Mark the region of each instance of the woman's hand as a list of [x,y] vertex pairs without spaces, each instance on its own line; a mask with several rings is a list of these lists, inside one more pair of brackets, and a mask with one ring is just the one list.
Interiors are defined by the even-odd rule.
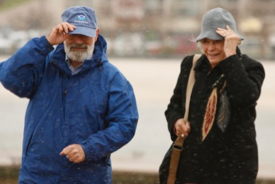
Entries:
[[236,54],[236,49],[237,47],[240,43],[240,39],[238,35],[236,35],[234,31],[233,31],[227,24],[226,29],[221,28],[217,28],[216,32],[222,36],[223,36],[225,41],[224,42],[224,50],[226,57],[228,57],[232,55]]
[[185,122],[183,118],[179,119],[175,122],[175,127],[176,135],[179,136],[184,137],[182,138],[187,138],[191,129],[190,124],[189,122]]

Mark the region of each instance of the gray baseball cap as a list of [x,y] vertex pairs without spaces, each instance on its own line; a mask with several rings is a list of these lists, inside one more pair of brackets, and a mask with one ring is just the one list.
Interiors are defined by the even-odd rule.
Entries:
[[91,37],[95,37],[96,33],[97,25],[97,21],[95,12],[92,8],[84,6],[73,6],[75,7],[71,7],[65,10],[61,17],[63,22],[67,22],[77,27],[76,28],[74,31],[70,31],[69,34],[78,34],[87,36]]
[[237,34],[240,38],[240,40],[243,40],[243,37],[238,33],[236,25],[234,18],[231,13],[224,9],[220,8],[214,8],[205,13],[205,14],[202,19],[201,27],[201,31],[200,35],[196,38],[196,41],[206,38],[213,40],[220,40],[224,38],[220,35],[216,33],[216,29],[219,28],[226,28],[226,24],[227,25],[235,32],[236,36]]

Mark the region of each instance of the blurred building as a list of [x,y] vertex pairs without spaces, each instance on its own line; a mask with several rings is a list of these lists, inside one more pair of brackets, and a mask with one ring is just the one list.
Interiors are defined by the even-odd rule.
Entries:
[[60,22],[60,16],[64,9],[68,7],[81,4],[93,7],[97,11],[98,23],[102,33],[107,39],[109,46],[109,54],[122,57],[182,57],[187,54],[191,54],[198,51],[194,42],[194,38],[200,33],[200,22],[203,14],[213,7],[221,7],[230,11],[235,18],[238,26],[239,33],[244,36],[245,40],[242,46],[242,51],[250,55],[251,57],[269,59],[275,58],[275,31],[274,14],[275,0],[222,0],[218,1],[206,0],[60,0],[56,1],[52,0],[33,0],[28,3],[0,13],[0,23],[1,27],[6,26],[24,30],[37,29],[50,31],[54,25]]

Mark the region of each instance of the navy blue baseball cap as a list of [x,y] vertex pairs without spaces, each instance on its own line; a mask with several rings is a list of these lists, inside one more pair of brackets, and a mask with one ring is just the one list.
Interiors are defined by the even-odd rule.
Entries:
[[63,22],[67,22],[75,26],[77,28],[73,31],[70,31],[69,34],[78,34],[87,36],[91,37],[95,37],[96,35],[97,23],[95,11],[91,8],[86,6],[75,6],[69,8],[64,11],[61,17]]

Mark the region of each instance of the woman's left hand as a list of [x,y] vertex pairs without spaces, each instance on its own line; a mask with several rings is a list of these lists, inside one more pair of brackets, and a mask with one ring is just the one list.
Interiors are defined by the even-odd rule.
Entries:
[[238,35],[236,35],[234,31],[233,31],[227,24],[226,29],[221,28],[217,28],[216,32],[222,36],[223,36],[225,41],[224,42],[224,50],[226,57],[228,57],[232,55],[236,54],[236,49],[237,47],[240,43],[240,39]]

